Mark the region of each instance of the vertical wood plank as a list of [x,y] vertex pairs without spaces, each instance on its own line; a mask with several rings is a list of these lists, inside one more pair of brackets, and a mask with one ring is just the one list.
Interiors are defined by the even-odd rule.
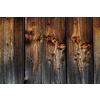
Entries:
[[41,84],[42,82],[42,49],[43,45],[42,47],[43,43],[43,34],[42,27],[43,29],[42,20],[43,22],[42,18],[28,17],[27,19],[26,17],[25,24],[26,22],[25,27],[26,27],[25,30],[26,30],[25,35],[25,57],[26,55],[25,60],[25,80],[29,81],[28,82],[28,83],[33,84],[33,83],[36,84]]
[[61,18],[55,17],[56,18],[51,18],[47,17],[49,18],[44,18],[44,36],[45,40],[44,38],[43,54],[43,59],[42,74],[42,83],[47,84],[65,84],[66,82],[66,67],[65,52],[65,18]]
[[3,31],[3,18],[0,18],[0,84],[1,84],[5,83],[3,81],[3,70],[4,62],[3,64],[4,60],[4,55],[3,57],[4,53],[4,46],[3,48],[4,44],[4,40],[3,42],[4,38],[3,40],[3,33],[2,35]]
[[24,58],[24,48],[23,46],[24,42],[24,38],[23,27],[24,23],[23,22],[23,18],[12,18],[8,17],[10,18],[0,18],[0,83],[3,84],[19,83],[23,83],[23,75],[24,61],[23,56]]
[[13,70],[13,77],[14,83],[21,84],[25,83],[24,82],[24,26],[25,22],[24,24],[24,18],[22,17],[15,17],[14,20],[14,34],[13,32],[14,36],[13,38],[14,38],[13,42],[14,40],[14,46],[13,44],[14,48],[14,52],[13,55],[14,53],[13,60],[14,58],[13,63],[14,61]]
[[100,84],[100,17],[93,17],[93,39],[94,53],[94,83],[96,84]]
[[66,36],[67,40],[67,83],[70,84],[86,84],[93,83],[93,67],[92,46],[92,18],[80,17],[76,18],[78,17],[71,17],[73,18],[69,17],[71,18],[66,18],[66,30],[67,38]]
[[28,80],[29,83],[37,83],[42,84],[40,83],[47,84],[53,83],[51,84],[58,83],[66,83],[66,73],[65,48],[65,18],[51,18],[47,17],[49,18],[26,18],[26,34],[25,36],[26,40],[25,45],[25,51],[26,55],[25,59],[25,79]]

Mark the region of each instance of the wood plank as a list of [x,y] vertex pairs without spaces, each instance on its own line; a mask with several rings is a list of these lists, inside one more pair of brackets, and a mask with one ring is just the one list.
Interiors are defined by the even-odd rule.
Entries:
[[25,28],[26,26],[25,31],[26,29],[25,38],[25,80],[27,80],[29,84],[41,84],[42,82],[42,53],[43,41],[42,37],[43,39],[43,34],[42,27],[43,29],[42,20],[43,22],[42,18],[28,17],[30,18],[26,18],[25,23]]
[[14,83],[21,84],[25,83],[24,82],[24,50],[25,52],[24,47],[24,38],[25,36],[24,35],[25,31],[24,33],[25,27],[24,29],[25,24],[24,26],[25,22],[23,17],[15,17],[14,20],[14,32],[13,30],[14,34],[13,32],[14,36],[13,34],[14,38],[13,36],[14,40],[13,39],[14,43],[14,46],[13,44],[14,48],[14,52],[13,55],[14,53],[13,60],[14,58],[13,63],[14,61],[13,65],[14,63],[13,68],[13,77]]
[[[66,83],[66,71],[65,50],[64,52],[65,46],[65,18],[26,18],[26,43],[25,48],[26,52],[25,68],[25,79],[28,80],[28,83],[39,83],[48,84],[53,83],[51,84],[58,83]],[[32,61],[32,62],[30,61],[31,59]],[[35,23],[35,27],[34,25]]]
[[94,83],[96,84],[100,84],[100,17],[93,17],[93,40],[94,54]]
[[43,59],[42,74],[42,83],[45,84],[65,84],[66,82],[66,66],[65,51],[65,18],[61,18],[55,17],[56,18],[51,18],[47,17],[49,18],[44,18],[44,35],[45,41],[44,39],[43,55]]
[[23,24],[23,18],[9,18],[11,17],[7,18],[6,17],[4,18],[0,18],[0,83],[3,84],[19,83],[23,83],[23,70],[24,66],[23,68],[24,63],[23,58],[24,54],[23,50],[24,52],[24,48],[23,46],[24,42],[23,38],[24,40],[23,26],[24,22]]
[[67,38],[66,36],[67,48],[67,83],[70,84],[86,84],[93,83],[93,67],[92,46],[92,18],[86,17],[88,18],[84,17],[69,17],[71,18],[66,18],[66,30]]

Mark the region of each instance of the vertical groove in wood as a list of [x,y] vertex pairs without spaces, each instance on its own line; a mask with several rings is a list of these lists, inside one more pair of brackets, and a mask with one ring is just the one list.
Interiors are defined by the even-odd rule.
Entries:
[[94,48],[94,83],[96,84],[100,84],[100,17],[93,17],[93,42],[94,46],[93,44]]
[[67,80],[68,84],[80,84],[80,83],[84,84],[93,83],[93,70],[92,49],[92,40],[91,36],[92,34],[91,27],[92,23],[91,18],[79,17],[78,18],[76,17],[71,18],[70,16],[70,18],[66,18],[67,22],[66,20],[66,27],[67,27],[66,31],[67,37],[66,36],[67,40]]

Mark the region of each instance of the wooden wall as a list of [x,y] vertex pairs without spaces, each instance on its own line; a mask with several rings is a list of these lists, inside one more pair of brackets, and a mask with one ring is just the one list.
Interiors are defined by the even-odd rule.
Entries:
[[22,83],[29,84],[94,84],[92,83],[99,84],[100,82],[100,78],[99,80],[100,74],[100,41],[100,18],[84,17],[29,17],[23,18],[19,17],[10,18],[12,17],[6,17],[4,18],[0,18],[0,84],[24,84]]

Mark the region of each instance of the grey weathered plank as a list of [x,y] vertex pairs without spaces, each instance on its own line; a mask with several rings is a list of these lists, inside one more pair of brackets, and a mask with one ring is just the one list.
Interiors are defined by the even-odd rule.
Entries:
[[0,18],[0,83],[4,84],[19,83],[23,83],[23,78],[24,78],[23,74],[24,70],[23,71],[24,67],[24,57],[23,59],[24,55],[24,33],[23,24],[24,26],[23,20],[24,22],[23,18],[8,18],[4,17],[6,18]]
[[70,84],[82,84],[80,83],[84,84],[93,83],[93,67],[92,50],[92,18],[78,17],[79,18],[75,17],[70,18],[72,17],[68,18],[66,18],[66,30],[67,38],[66,36],[67,46],[67,83]]
[[94,54],[94,83],[96,84],[100,84],[100,17],[93,17],[93,40]]
[[66,71],[65,50],[64,52],[65,46],[65,18],[26,18],[26,33],[25,38],[26,36],[25,49],[25,56],[26,54],[25,60],[25,79],[28,80],[29,83],[41,83],[45,84],[56,83],[66,83]]

